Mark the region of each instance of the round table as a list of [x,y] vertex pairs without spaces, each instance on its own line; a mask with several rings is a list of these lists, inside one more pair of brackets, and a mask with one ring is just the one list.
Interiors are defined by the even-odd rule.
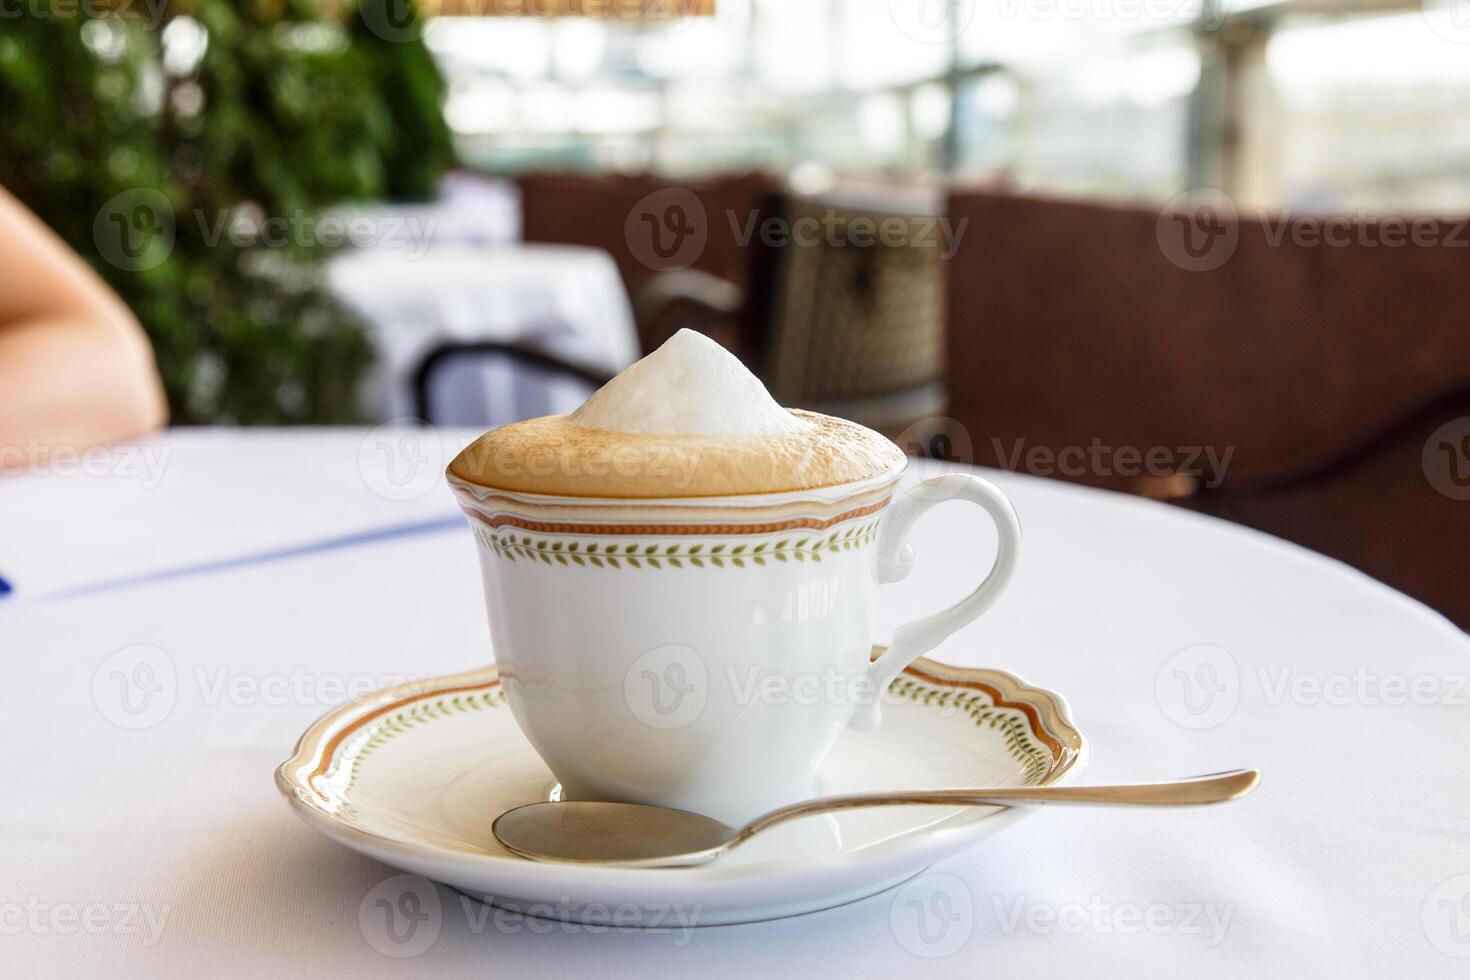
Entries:
[[[168,433],[143,445],[167,454],[157,480],[145,488],[122,468],[0,478],[0,570],[16,587],[0,604],[0,730],[8,757],[0,806],[0,945],[7,974],[41,976],[497,975],[722,976],[1236,976],[1463,977],[1470,951],[1470,784],[1461,773],[1470,745],[1470,643],[1433,612],[1345,567],[1274,538],[1146,501],[1008,474],[987,474],[1012,495],[1028,534],[1017,580],[995,609],[940,648],[937,659],[1006,669],[1065,694],[1093,750],[1084,781],[1151,780],[1253,765],[1264,772],[1260,789],[1236,804],[1189,812],[1046,809],[895,891],[826,913],[750,926],[641,933],[497,916],[443,888],[434,937],[404,965],[381,939],[384,915],[416,913],[387,899],[395,871],[330,843],[293,818],[272,784],[272,771],[310,720],[359,691],[410,677],[465,670],[490,657],[474,549],[436,470],[466,434],[349,431]],[[886,590],[880,629],[962,594],[989,561],[985,517],[947,504],[916,528],[914,574]],[[418,468],[386,481],[381,467],[407,458]],[[140,645],[152,672],[136,672]]]

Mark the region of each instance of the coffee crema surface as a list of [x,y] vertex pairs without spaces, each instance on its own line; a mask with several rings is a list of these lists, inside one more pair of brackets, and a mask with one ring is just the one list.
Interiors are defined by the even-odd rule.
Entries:
[[864,481],[903,469],[905,456],[890,440],[867,428],[842,419],[780,407],[760,383],[730,352],[702,335],[685,330],[609,382],[573,413],[529,420],[490,430],[451,461],[449,474],[468,483],[515,492],[574,497],[635,498],[704,497],[789,492]]

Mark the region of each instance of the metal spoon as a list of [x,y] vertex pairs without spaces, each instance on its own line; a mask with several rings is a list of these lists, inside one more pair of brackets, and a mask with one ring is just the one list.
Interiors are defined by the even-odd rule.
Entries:
[[501,814],[491,828],[496,839],[511,852],[527,859],[622,867],[677,867],[704,864],[777,824],[816,814],[861,807],[926,804],[956,806],[985,805],[1094,804],[1148,806],[1184,806],[1217,803],[1244,796],[1258,783],[1259,773],[1254,770],[1235,770],[1161,783],[1107,786],[1059,786],[918,791],[827,797],[800,802],[767,813],[736,829],[696,813],[648,805],[605,802],[546,802],[523,805]]

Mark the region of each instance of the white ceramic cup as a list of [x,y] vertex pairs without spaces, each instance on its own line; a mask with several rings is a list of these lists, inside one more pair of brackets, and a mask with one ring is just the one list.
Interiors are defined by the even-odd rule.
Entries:
[[[494,651],[511,711],[561,785],[564,798],[644,802],[700,812],[732,824],[816,793],[819,766],[845,726],[875,728],[882,694],[899,671],[985,611],[1011,577],[1022,533],[1009,500],[993,485],[972,475],[950,474],[899,491],[898,470],[866,482],[784,494],[652,500],[553,497],[493,490],[448,477],[476,535]],[[903,579],[913,562],[906,538],[915,521],[934,504],[955,498],[984,507],[996,524],[998,545],[994,565],[981,583],[960,602],[898,628],[885,654],[872,661],[870,614],[878,585]]]

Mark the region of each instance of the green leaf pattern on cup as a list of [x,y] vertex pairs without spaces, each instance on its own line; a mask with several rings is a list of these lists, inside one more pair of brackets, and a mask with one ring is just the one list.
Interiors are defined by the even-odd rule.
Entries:
[[835,553],[864,547],[876,540],[880,521],[875,520],[834,530],[823,536],[797,531],[779,539],[740,544],[701,542],[692,544],[639,541],[574,540],[534,537],[510,527],[502,533],[481,526],[474,529],[479,542],[502,559],[554,565],[622,569],[746,568],[796,562],[819,562]]

